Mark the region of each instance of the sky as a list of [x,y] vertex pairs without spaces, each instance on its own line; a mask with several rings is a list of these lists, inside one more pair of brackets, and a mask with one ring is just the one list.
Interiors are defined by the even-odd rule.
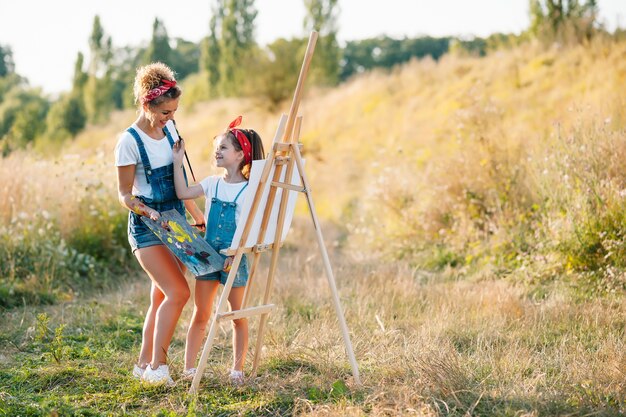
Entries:
[[[146,45],[151,37],[153,20],[157,17],[164,22],[170,38],[181,38],[198,43],[207,34],[211,0],[0,0],[0,45],[11,47],[17,73],[28,78],[30,86],[41,87],[44,93],[53,95],[70,88],[74,64],[79,51],[88,56],[88,40],[95,15],[99,16],[106,34],[111,36],[114,47]],[[339,0],[338,40],[343,42],[385,35],[397,38],[426,35],[435,36],[485,36],[496,32],[519,33],[529,25],[528,0]],[[255,4],[258,11],[256,22],[256,37],[261,46],[281,37],[309,36],[303,29],[304,9],[303,0],[256,0]],[[626,0],[599,0],[600,19],[611,31],[617,26],[626,27]]]

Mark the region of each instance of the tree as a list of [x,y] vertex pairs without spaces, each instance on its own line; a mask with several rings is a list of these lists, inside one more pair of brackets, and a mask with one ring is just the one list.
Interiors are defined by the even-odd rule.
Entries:
[[[46,132],[48,137],[53,136],[52,132],[60,131],[62,133],[56,136],[64,138],[74,136],[85,127],[87,121],[87,117],[85,101],[85,87],[89,78],[87,73],[83,71],[84,59],[83,53],[79,52],[75,63],[72,87],[71,91],[67,97],[62,98],[52,105],[47,118],[47,127]],[[56,124],[55,119],[60,119],[63,121]],[[60,113],[60,118],[56,115]]]
[[84,128],[86,123],[86,116],[84,106],[80,96],[70,93],[60,99],[51,106],[46,118],[46,136],[52,141],[57,143],[74,136]]
[[106,48],[108,42],[98,15],[95,15],[91,34],[89,38],[90,55],[89,76],[98,76],[102,75],[103,68],[108,60],[110,53]]
[[258,70],[257,87],[255,93],[259,94],[268,108],[272,110],[284,100],[290,97],[293,93],[293,89],[296,84],[306,45],[306,39],[298,38],[299,39],[286,40],[281,38],[267,46],[268,54],[257,64]]
[[224,7],[223,0],[216,0],[213,5],[211,18],[209,22],[209,35],[203,42],[201,47],[200,66],[201,70],[206,73],[210,96],[216,96],[218,92],[219,81],[220,59],[220,52],[219,35],[221,32],[221,26],[224,13]]
[[0,106],[0,141],[3,142],[3,153],[16,149],[23,148],[36,139],[45,129],[45,120],[49,105],[48,101],[43,98],[39,90],[31,89],[25,89],[21,87],[15,87],[6,94]]
[[14,72],[14,66],[11,48],[0,46],[0,147],[3,157],[13,150],[23,148],[34,141],[45,129],[44,122],[49,105],[48,101],[43,97],[40,90],[28,88],[28,81]]
[[171,51],[170,55],[171,59],[171,63],[170,65],[176,74],[177,79],[180,81],[184,79],[191,74],[199,72],[200,52],[200,45],[180,38],[176,38],[175,41],[175,46]]
[[306,31],[316,30],[320,34],[316,45],[315,57],[311,65],[311,75],[314,82],[327,85],[336,85],[339,80],[341,53],[337,41],[338,0],[305,0],[306,14],[304,21],[304,27]]
[[385,36],[379,37],[347,42],[343,52],[343,57],[341,69],[341,80],[345,80],[353,74],[380,67],[389,68],[408,61],[412,58],[421,58],[427,56],[437,59],[448,51],[451,39],[447,37],[439,38],[427,37],[396,39]]
[[254,6],[254,0],[225,0],[221,28],[221,37],[219,45],[220,54],[219,69],[220,89],[223,95],[230,96],[238,94],[245,90],[246,77],[253,74],[251,66],[246,64],[251,60],[254,50],[254,21],[257,15],[257,11]]
[[144,54],[143,63],[148,64],[154,62],[170,63],[172,53],[168,35],[164,23],[157,18],[154,19],[153,26],[152,37],[149,45]]
[[83,55],[80,51],[77,55],[77,57],[74,68],[74,72],[72,86],[72,92],[78,92],[82,93],[84,87],[86,83],[88,78],[88,74],[83,71],[84,59]]
[[14,65],[11,48],[8,46],[4,46],[0,45],[0,77],[4,77],[14,72]]
[[598,12],[597,0],[529,0],[529,6],[531,24],[529,29],[532,34],[542,39],[552,41],[556,40],[561,41],[569,41],[573,40],[578,42],[589,39],[593,36],[594,26],[596,23]]
[[0,78],[0,106],[2,103],[6,95],[13,90],[23,88],[27,86],[27,80],[16,73],[12,72],[5,76]]
[[89,80],[88,74],[83,71],[84,58],[83,54],[79,52],[75,63],[72,89],[69,93],[64,95],[51,106],[46,118],[46,138],[57,143],[74,136],[78,133],[85,127],[87,120],[87,116],[85,102],[85,88]]
[[90,53],[90,63],[87,81],[83,90],[83,97],[88,121],[95,123],[104,121],[110,112],[114,107],[114,96],[113,98],[114,86],[113,73],[114,69],[110,64],[113,56],[112,39],[106,35],[98,17],[96,14],[92,28],[92,32],[89,39]]
[[127,46],[115,49],[110,65],[114,71],[112,72],[111,89],[112,99],[115,107],[120,109],[125,108],[131,108],[135,106],[133,93],[131,88],[136,74],[136,68],[142,65],[142,60],[145,53],[145,49]]

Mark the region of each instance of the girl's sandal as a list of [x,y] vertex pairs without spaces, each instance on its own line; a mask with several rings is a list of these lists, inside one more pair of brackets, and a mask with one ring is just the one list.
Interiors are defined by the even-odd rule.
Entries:
[[194,376],[195,377],[197,370],[197,368],[191,368],[183,371],[183,372],[181,375],[181,379],[189,381],[193,380]]

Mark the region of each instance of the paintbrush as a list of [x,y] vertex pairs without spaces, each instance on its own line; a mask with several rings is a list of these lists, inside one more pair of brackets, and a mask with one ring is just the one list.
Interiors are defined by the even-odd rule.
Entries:
[[[186,150],[185,150],[184,154],[192,176],[193,181],[196,182],[195,176],[187,154]],[[184,140],[180,134],[177,128],[175,120],[172,120],[175,127],[176,132],[180,140]]]

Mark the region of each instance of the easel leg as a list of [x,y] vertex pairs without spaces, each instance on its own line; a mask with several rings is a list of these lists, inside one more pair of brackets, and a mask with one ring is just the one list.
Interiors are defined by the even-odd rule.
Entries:
[[350,339],[348,329],[341,306],[336,285],[334,276],[332,271],[323,239],[319,227],[316,227],[318,236],[318,242],[324,261],[326,275],[331,289],[333,302],[339,322],[350,363],[355,381],[359,385],[361,384],[358,367]]
[[[268,304],[273,284],[273,279],[275,275],[277,264],[285,218],[286,209],[289,196],[289,191],[285,189],[280,192],[280,205],[278,215],[271,261],[269,269],[263,304]],[[268,314],[263,314],[260,321],[254,358],[251,374],[256,375],[261,354],[263,341],[264,337],[265,325],[267,321]],[[285,181],[289,182],[292,176],[294,165],[293,156],[288,163],[285,175]],[[281,175],[282,167],[278,166],[275,172],[274,181],[279,180]],[[270,208],[275,196],[276,188],[273,188],[270,192]],[[301,120],[299,117],[296,124],[296,135],[299,135]],[[264,220],[269,219],[268,215]]]
[[[261,315],[257,336],[257,341],[255,347],[255,351],[252,370],[250,375],[255,376],[257,371],[260,359],[264,337],[265,325],[267,321],[268,315],[267,313]],[[275,245],[272,252],[272,256],[268,274],[268,278],[264,295],[263,302],[264,305],[268,303],[272,285],[273,279],[276,269],[278,254],[280,247],[279,245]]]
[[257,341],[255,347],[255,351],[252,370],[251,371],[251,376],[256,376],[256,374],[260,360],[260,358],[264,336],[265,329],[265,325],[269,314],[262,314],[260,320],[259,326],[257,334]]
[[323,261],[328,282],[331,290],[333,303],[340,326],[346,349],[355,381],[359,386],[361,384],[358,367],[351,343],[347,325],[345,319],[340,302],[334,276],[322,234],[320,224],[316,214],[315,208],[310,190],[310,185],[305,173],[300,152],[297,146],[293,146],[294,158],[298,168],[302,183],[305,188],[305,194],[315,230],[319,248],[322,255]]
[[325,270],[328,282],[331,289],[333,303],[343,336],[344,342],[351,366],[355,381],[359,386],[361,384],[358,367],[350,339],[348,329],[340,302],[334,276],[319,224],[314,209],[312,201],[307,191],[307,200],[309,203],[309,207],[311,214],[314,219],[314,224],[316,231],[317,239],[324,263]]
[[208,358],[215,336],[217,328],[217,319],[219,313],[225,311],[226,305],[238,269],[243,256],[243,253],[237,253],[234,258],[227,280],[226,284],[222,292],[218,305],[212,318],[209,332],[198,364],[196,373],[193,379],[192,384],[189,390],[189,394],[196,394],[203,374],[205,369]]
[[256,274],[260,258],[260,253],[255,253],[250,268],[248,281],[245,290],[243,300],[242,309],[247,307],[249,302],[251,287],[254,281],[254,278]]

